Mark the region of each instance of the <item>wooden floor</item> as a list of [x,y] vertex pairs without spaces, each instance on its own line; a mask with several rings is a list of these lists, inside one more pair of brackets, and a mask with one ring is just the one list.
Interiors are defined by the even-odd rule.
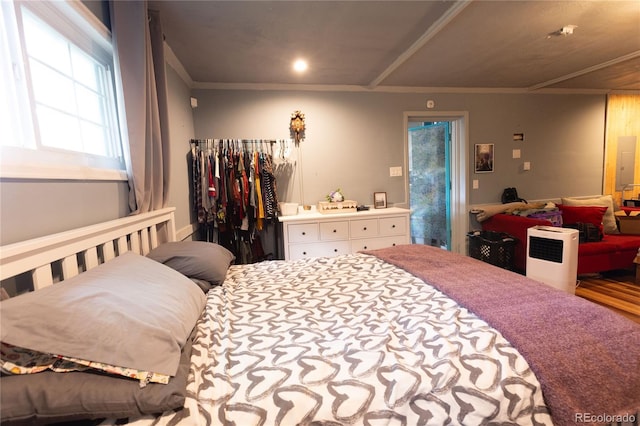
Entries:
[[635,284],[635,276],[631,275],[631,272],[613,272],[605,275],[583,276],[579,277],[579,284],[575,291],[576,295],[607,307],[631,319],[636,322],[640,323],[640,285]]

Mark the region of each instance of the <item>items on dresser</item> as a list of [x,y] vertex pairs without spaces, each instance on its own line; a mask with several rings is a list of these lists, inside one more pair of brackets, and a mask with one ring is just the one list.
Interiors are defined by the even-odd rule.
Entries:
[[410,209],[393,208],[345,213],[323,214],[316,212],[301,214],[293,216],[278,217],[283,226],[283,237],[285,260],[292,260],[310,257],[332,256],[388,247],[410,243],[409,226],[409,219]]

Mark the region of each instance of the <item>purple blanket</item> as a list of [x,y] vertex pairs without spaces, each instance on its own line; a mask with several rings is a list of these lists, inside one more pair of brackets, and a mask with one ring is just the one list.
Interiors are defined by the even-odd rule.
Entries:
[[407,245],[365,252],[405,270],[434,286],[483,319],[503,334],[527,360],[540,381],[545,399],[556,425],[593,424],[616,422],[616,415],[640,415],[640,325],[603,307],[514,273],[487,264],[472,258],[423,245]]

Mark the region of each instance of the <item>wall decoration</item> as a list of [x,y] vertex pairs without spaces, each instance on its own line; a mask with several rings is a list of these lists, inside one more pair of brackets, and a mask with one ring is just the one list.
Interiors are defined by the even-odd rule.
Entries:
[[374,208],[378,209],[379,208],[386,208],[387,206],[387,196],[386,192],[374,192]]
[[475,173],[486,173],[494,171],[494,144],[475,144]]
[[304,139],[305,127],[305,116],[302,112],[298,110],[293,113],[291,117],[290,124],[290,128],[291,136],[295,141],[296,145],[299,141]]

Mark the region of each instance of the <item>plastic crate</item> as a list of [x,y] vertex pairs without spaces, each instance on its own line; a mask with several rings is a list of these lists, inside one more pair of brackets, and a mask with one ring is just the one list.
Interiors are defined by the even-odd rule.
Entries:
[[503,233],[491,231],[472,231],[467,234],[469,241],[469,255],[474,258],[493,265],[500,267],[504,269],[513,270],[514,266],[514,255],[517,239],[507,233]]

